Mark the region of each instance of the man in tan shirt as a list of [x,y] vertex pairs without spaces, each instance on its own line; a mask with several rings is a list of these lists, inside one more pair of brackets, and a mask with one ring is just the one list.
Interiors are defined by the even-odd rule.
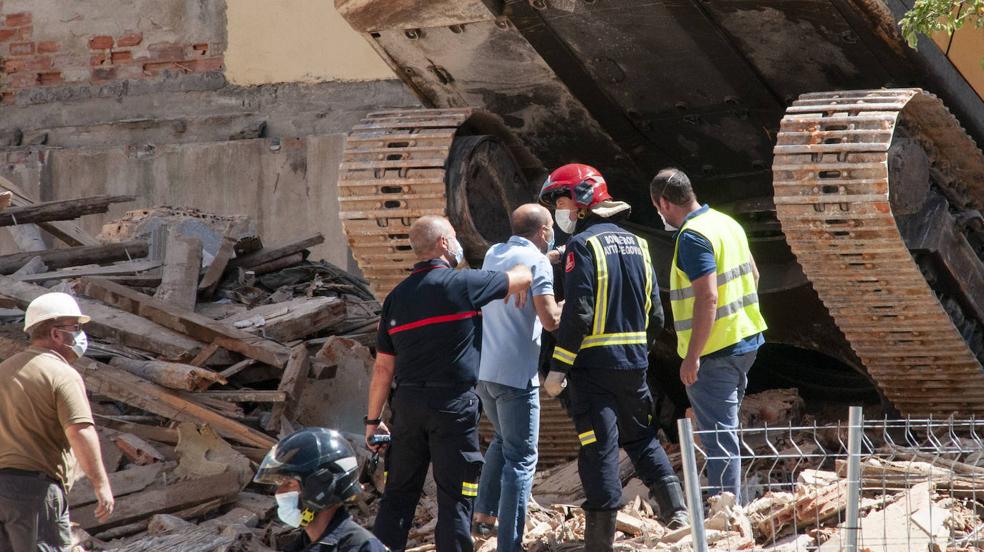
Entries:
[[0,552],[67,551],[71,543],[66,489],[72,484],[76,462],[92,483],[98,504],[95,513],[98,518],[106,520],[113,510],[114,500],[101,458],[99,442],[81,375],[69,364],[83,355],[87,344],[81,325],[89,321],[71,296],[63,293],[48,293],[37,298],[27,308],[24,331],[31,336],[31,347],[0,363]]

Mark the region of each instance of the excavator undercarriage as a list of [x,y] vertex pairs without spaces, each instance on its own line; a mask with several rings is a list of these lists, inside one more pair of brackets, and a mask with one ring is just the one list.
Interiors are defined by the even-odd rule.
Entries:
[[895,408],[910,415],[984,414],[984,155],[972,140],[984,138],[984,101],[942,58],[908,52],[894,25],[900,9],[895,0],[691,0],[656,2],[625,0],[335,0],[339,11],[373,46],[428,109],[373,113],[352,130],[339,183],[343,222],[356,258],[380,298],[403,278],[413,261],[406,232],[416,216],[445,213],[459,231],[469,264],[478,265],[488,245],[508,236],[508,210],[534,198],[547,168],[574,161],[595,165],[605,174],[614,195],[633,203],[632,230],[648,238],[665,286],[673,245],[648,202],[648,179],[662,166],[680,166],[692,177],[699,198],[737,217],[746,227],[762,276],[760,295],[769,326],[768,342],[821,353],[866,375]]

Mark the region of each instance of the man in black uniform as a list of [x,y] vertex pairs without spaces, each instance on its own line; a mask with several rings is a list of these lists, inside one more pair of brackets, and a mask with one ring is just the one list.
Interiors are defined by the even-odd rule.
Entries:
[[542,187],[540,201],[555,208],[555,220],[561,230],[572,235],[566,246],[564,291],[565,301],[550,370],[543,387],[552,396],[560,394],[570,376],[569,405],[581,445],[578,466],[586,497],[583,507],[586,513],[585,546],[589,552],[612,550],[617,510],[621,505],[622,490],[618,467],[618,448],[624,448],[641,478],[658,504],[663,522],[673,529],[688,523],[681,486],[661,445],[652,422],[653,401],[646,378],[649,345],[663,323],[663,313],[647,241],[621,228],[615,222],[629,216],[630,205],[612,200],[602,175],[591,166],[570,163],[552,172]]
[[281,440],[265,457],[253,479],[256,483],[277,485],[278,516],[287,525],[305,528],[299,538],[283,550],[291,552],[383,552],[387,550],[378,539],[351,519],[343,505],[362,492],[358,480],[358,461],[349,443],[336,431],[320,428],[309,428],[297,431]]
[[387,479],[373,531],[390,549],[403,550],[430,463],[438,491],[437,549],[443,552],[473,550],[470,523],[483,457],[480,451],[477,430],[481,404],[474,390],[478,377],[481,336],[481,306],[516,294],[518,301],[524,300],[532,279],[530,269],[520,264],[506,272],[476,270],[452,271],[462,260],[463,252],[452,225],[443,217],[427,216],[418,219],[410,229],[410,244],[419,261],[410,275],[387,295],[383,305],[377,340],[377,356],[370,388],[366,428],[367,445],[374,451],[380,447],[371,441],[373,435],[391,433],[381,419],[384,405],[389,396],[393,439],[386,452]]

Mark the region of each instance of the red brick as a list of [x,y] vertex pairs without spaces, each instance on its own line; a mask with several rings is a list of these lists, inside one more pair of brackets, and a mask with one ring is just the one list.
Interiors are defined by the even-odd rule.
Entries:
[[8,27],[18,27],[31,24],[32,22],[32,17],[31,13],[25,12],[7,14],[4,19],[4,24]]
[[113,51],[111,54],[111,63],[115,65],[118,64],[127,63],[132,61],[133,57],[131,52],[127,50],[128,51]]
[[107,68],[93,68],[92,73],[92,79],[95,81],[105,81],[114,80],[116,77],[116,69],[111,67]]
[[152,59],[174,61],[178,61],[185,58],[185,48],[181,45],[170,43],[156,43],[148,46],[149,51]]
[[216,58],[211,58],[195,60],[187,62],[191,64],[193,72],[198,72],[219,71],[223,69],[223,57],[214,57]]
[[15,38],[19,35],[19,31],[16,29],[2,28],[4,29],[0,29],[0,42],[5,42]]
[[26,72],[9,75],[5,82],[6,87],[13,89],[21,89],[36,86],[38,81],[37,74],[32,72]]
[[90,66],[100,66],[108,63],[109,59],[108,55],[104,53],[94,54],[90,57]]
[[113,37],[104,35],[92,37],[89,41],[89,48],[93,50],[109,49],[113,47],[114,41]]
[[205,55],[208,50],[208,43],[198,43],[192,45],[192,49],[197,53],[201,55]]
[[63,83],[62,73],[57,71],[53,72],[46,72],[38,74],[38,80],[40,85],[54,85]]
[[51,69],[53,65],[51,56],[37,56],[35,57],[29,57],[10,59],[5,60],[3,66],[3,71],[9,74],[27,72],[45,71]]
[[116,42],[117,46],[124,47],[130,47],[139,45],[142,41],[143,36],[141,32],[129,32],[119,37]]
[[18,35],[17,39],[23,41],[28,41],[32,39],[33,31],[33,26],[24,26],[18,28]]
[[10,55],[15,56],[32,55],[35,51],[35,44],[32,42],[18,42],[14,43],[10,43],[9,50]]
[[155,76],[165,71],[171,71],[190,72],[190,67],[186,64],[182,62],[166,61],[160,62],[152,62],[143,64],[144,73],[151,76]]
[[53,53],[58,52],[60,48],[59,44],[55,41],[42,41],[37,43],[37,53]]

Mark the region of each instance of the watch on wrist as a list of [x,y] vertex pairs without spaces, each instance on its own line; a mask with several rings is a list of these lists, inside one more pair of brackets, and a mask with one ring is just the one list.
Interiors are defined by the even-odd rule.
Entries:
[[381,418],[369,419],[368,416],[364,416],[363,419],[364,424],[368,426],[369,425],[378,425],[382,423],[382,419]]

